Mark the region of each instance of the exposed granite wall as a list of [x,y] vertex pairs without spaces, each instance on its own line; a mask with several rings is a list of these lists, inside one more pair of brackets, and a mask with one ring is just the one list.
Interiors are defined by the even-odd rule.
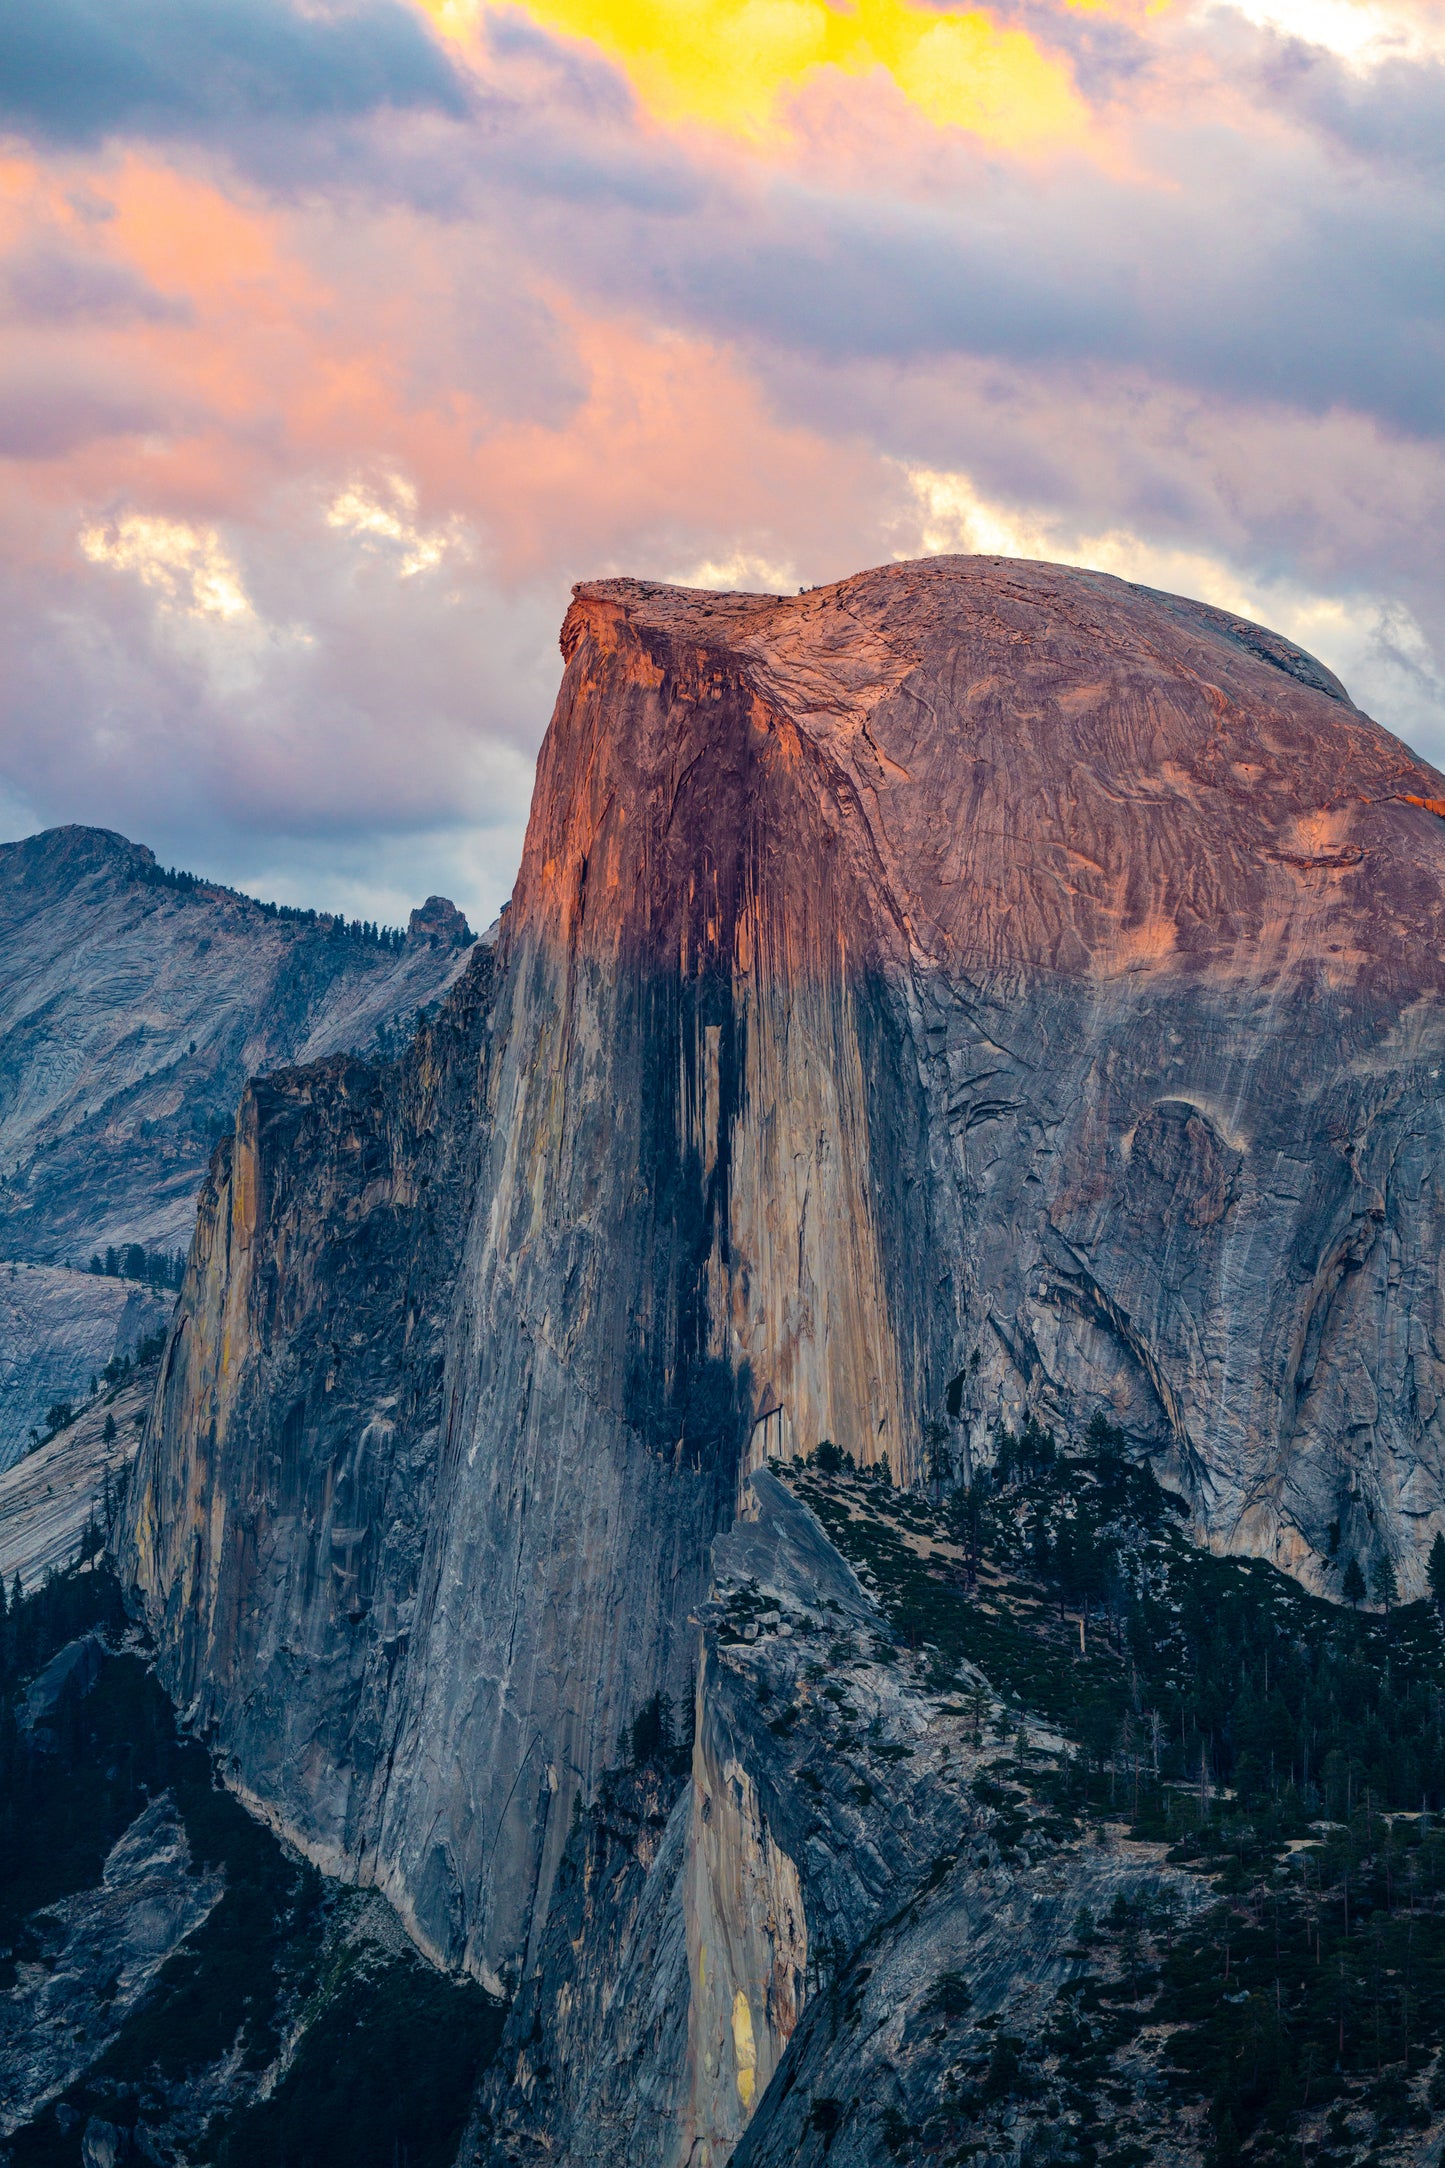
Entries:
[[[618,580],[580,589],[563,634],[568,669],[542,756],[522,873],[498,948],[400,1069],[334,1062],[255,1087],[215,1171],[134,1492],[131,1566],[180,1699],[215,1732],[239,1787],[326,1863],[384,1886],[426,1950],[520,1996],[554,1965],[557,1879],[632,1719],[654,1694],[692,1699],[713,1541],[733,1520],[748,1465],[831,1438],[901,1478],[985,1452],[993,1423],[1031,1413],[1080,1427],[1102,1405],[1187,1497],[1207,1541],[1266,1553],[1327,1588],[1347,1555],[1395,1554],[1408,1588],[1445,1506],[1439,1072],[1445,1065],[1445,827],[1424,805],[1445,783],[1356,710],[1319,665],[1257,628],[1096,575],[994,560],[934,560],[793,599],[704,596]],[[609,1980],[690,1979],[687,2050],[619,1986],[616,2000],[680,2160],[731,2145],[788,2032],[788,1979],[818,1956],[814,1920],[863,1914],[802,1861],[758,1764],[728,1745],[724,1706],[704,1692],[693,1784],[717,1819],[667,1827],[665,1892],[619,1868],[619,1915],[586,1931]],[[607,2090],[553,2107],[569,2128],[627,2130],[626,2104]],[[668,2070],[637,2043],[667,2035]],[[859,1815],[856,1873],[877,1818]]]
[[174,1299],[170,1291],[56,1266],[0,1261],[0,1474],[12,1468],[34,1445],[36,1433],[47,1434],[46,1411],[61,1402],[80,1403],[111,1360],[132,1355],[140,1342],[165,1330]]
[[443,1361],[462,1228],[483,1140],[483,1039],[492,985],[492,955],[479,950],[440,1022],[425,1027],[403,1062],[383,1069],[344,1057],[253,1084],[211,1169],[180,1303],[128,1495],[125,1550],[161,1647],[162,1676],[183,1712],[214,1744],[237,1790],[327,1869],[370,1878],[441,1454]]

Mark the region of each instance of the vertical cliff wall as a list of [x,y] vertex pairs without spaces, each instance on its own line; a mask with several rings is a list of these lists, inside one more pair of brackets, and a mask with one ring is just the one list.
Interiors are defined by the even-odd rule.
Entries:
[[[430,1940],[495,1979],[507,1978],[557,1867],[578,1788],[590,1796],[636,1711],[655,1693],[689,1701],[711,1539],[731,1519],[749,1439],[800,1395],[839,1418],[855,1404],[878,1435],[906,1403],[867,1197],[868,1101],[849,1018],[855,994],[835,936],[850,907],[828,887],[828,836],[819,816],[810,849],[794,769],[801,749],[763,724],[747,680],[695,642],[647,642],[607,597],[578,601],[564,635],[569,668],[541,763],[524,865],[503,941],[489,1100],[492,1139],[458,1285],[447,1452],[382,1840],[390,1888]],[[770,1269],[768,1243],[787,1252],[787,1276]],[[846,1280],[830,1246],[847,1227]],[[814,1329],[836,1287],[830,1333]],[[739,1258],[739,1226],[760,1246]]]
[[[594,1800],[639,1709],[692,1700],[712,1541],[732,1522],[747,1467],[831,1439],[903,1479],[983,1454],[997,1419],[1083,1424],[1102,1405],[1188,1500],[1201,1538],[1270,1555],[1329,1590],[1349,1557],[1394,1556],[1408,1586],[1445,1507],[1440,1076],[1445,1008],[1445,781],[1359,712],[1319,664],[1260,628],[1098,575],[996,559],[895,566],[797,598],[711,596],[614,580],[577,591],[516,894],[496,951],[399,1069],[330,1063],[256,1086],[215,1170],[133,1496],[131,1562],[172,1684],[230,1757],[236,1782],[322,1859],[382,1884],[430,1951],[506,1988],[530,1977],[578,1801]],[[746,1797],[732,1801],[735,1862],[675,1840],[696,1923],[749,1857],[785,1913],[788,1882]],[[727,2004],[695,2004],[693,2047],[713,2056]],[[756,2074],[783,2036],[747,2015]],[[670,2091],[678,2129],[716,2112]]]
[[492,988],[492,956],[479,950],[438,1023],[423,1026],[404,1061],[382,1068],[342,1056],[308,1070],[282,1071],[250,1086],[201,1196],[196,1240],[127,1500],[127,1560],[160,1643],[163,1674],[184,1716],[212,1741],[237,1790],[331,1872],[369,1876],[434,1498],[443,1418],[443,1357],[465,1215],[485,1134],[484,1035]]

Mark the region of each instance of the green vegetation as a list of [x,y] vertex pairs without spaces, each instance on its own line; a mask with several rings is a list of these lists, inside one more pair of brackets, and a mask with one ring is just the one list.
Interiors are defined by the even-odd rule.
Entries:
[[214,2158],[218,2168],[326,2168],[339,2161],[351,2168],[392,2168],[402,2160],[414,2168],[449,2168],[456,2155],[477,2075],[497,2049],[503,2013],[475,1984],[440,1977],[416,1957],[383,1955],[371,1947],[346,1946],[325,1981],[297,2054],[274,2092],[224,2128]]
[[101,1388],[112,1394],[128,1381],[135,1372],[158,1360],[164,1350],[167,1334],[163,1327],[141,1338],[132,1351],[112,1357],[106,1364],[98,1382]]
[[[1318,1816],[1347,1817],[1368,1794],[1380,1811],[1445,1810],[1445,1632],[1430,1602],[1355,1615],[1312,1595],[1262,1561],[1218,1558],[1188,1542],[1177,1501],[1123,1454],[1118,1436],[1097,1423],[1080,1451],[1063,1454],[1046,1431],[1001,1437],[996,1468],[936,1510],[918,1493],[893,1493],[863,1474],[823,1480],[811,1469],[797,1481],[838,1547],[871,1579],[900,1645],[928,1652],[939,1688],[962,1687],[960,1668],[972,1664],[1006,1697],[1062,1726],[1079,1747],[1071,1778],[1079,1805],[1128,1811],[1155,1836],[1174,1835],[1218,1810],[1273,1814],[1284,1835],[1303,1835]],[[921,1556],[916,1538],[945,1547],[944,1555]]]
[[158,1288],[179,1289],[184,1277],[186,1254],[184,1250],[148,1252],[142,1244],[132,1243],[118,1247],[109,1245],[103,1255],[95,1252],[89,1260],[90,1275],[132,1280]]
[[204,898],[228,898],[249,905],[268,918],[392,953],[399,952],[407,940],[406,930],[366,921],[347,921],[344,916],[257,899],[224,884],[212,882],[183,869],[161,867],[155,860],[136,858],[131,866],[136,878],[149,885],[166,887],[183,896],[199,895]]
[[[979,2124],[1003,2098],[1038,2101],[1049,2086],[1068,2122],[1041,2132],[1030,2157],[1122,2168],[1155,2155],[1165,2130],[1219,2168],[1241,2161],[1332,2164],[1376,2158],[1445,2111],[1445,1552],[1431,1561],[1433,1601],[1400,1606],[1392,1575],[1376,1576],[1374,1612],[1345,1574],[1346,1608],[1321,1601],[1263,1562],[1212,1557],[1187,1541],[1178,1506],[1099,1420],[1074,1452],[1037,1427],[999,1438],[995,1468],[939,1505],[851,1470],[794,1473],[796,1485],[871,1586],[899,1645],[922,1656],[930,1688],[973,1708],[976,1734],[1015,1742],[974,1789],[997,1814],[1000,1851],[1113,1821],[1205,1880],[1209,1899],[1193,1916],[1120,1902],[1108,1920],[1077,1925],[1079,1976],[1064,1987],[1051,2030],[1028,2043],[976,2035],[936,2117],[918,2133],[895,2118],[887,2144],[903,2160],[917,2141],[961,2161],[980,2149]],[[1069,1742],[1063,1755],[1026,1754],[1022,1710],[1047,1718]]]

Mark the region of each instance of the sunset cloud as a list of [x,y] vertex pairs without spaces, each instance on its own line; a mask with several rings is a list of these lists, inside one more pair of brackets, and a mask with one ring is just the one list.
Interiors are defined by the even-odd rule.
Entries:
[[1194,591],[1278,623],[1324,655],[1386,723],[1445,755],[1445,606],[1435,569],[1445,548],[1445,46],[1432,0],[1021,1],[980,9],[816,0],[539,0],[524,6],[144,1],[120,11],[63,0],[0,31],[0,322],[0,640],[0,793],[11,824],[87,818],[303,901],[310,868],[355,915],[392,917],[401,892],[450,885],[474,917],[489,915],[511,883],[533,756],[559,675],[555,638],[572,580],[620,570],[719,585],[795,587],[941,546],[1047,554]]
[[337,9],[301,8],[276,0],[128,0],[123,9],[104,0],[48,0],[44,8],[9,8],[0,14],[0,123],[59,143],[87,143],[125,132],[157,137],[194,133],[198,126],[236,130],[349,116],[383,107],[432,107],[460,114],[466,107],[462,85],[416,14],[400,0],[370,0]]
[[[622,65],[644,103],[661,118],[696,120],[750,137],[764,137],[778,125],[784,100],[820,70],[856,76],[882,71],[927,120],[1014,147],[1075,140],[1087,132],[1087,114],[1064,63],[1043,51],[1026,31],[1000,24],[982,8],[941,12],[896,0],[855,0],[845,9],[820,0],[561,0],[527,0],[528,13],[545,27],[587,40]],[[439,0],[434,12],[443,27],[457,20],[453,0]]]
[[428,531],[417,524],[418,491],[401,475],[390,474],[375,484],[352,482],[335,497],[326,510],[326,525],[352,537],[365,548],[389,548],[399,577],[405,579],[441,566],[451,552],[466,553],[469,545],[463,523],[454,518],[445,525]]
[[115,521],[83,526],[78,539],[83,554],[90,562],[134,575],[167,603],[189,615],[230,621],[251,619],[255,614],[237,571],[213,529],[198,529],[178,521],[132,514]]

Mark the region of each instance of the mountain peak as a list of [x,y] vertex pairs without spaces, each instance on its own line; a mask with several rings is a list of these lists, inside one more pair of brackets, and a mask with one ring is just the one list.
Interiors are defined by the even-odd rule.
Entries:
[[1265,970],[1267,953],[1290,970],[1438,981],[1445,971],[1445,832],[1427,808],[1445,792],[1441,776],[1356,708],[1334,675],[1286,638],[1218,609],[1075,568],[986,557],[940,557],[875,569],[795,597],[717,594],[619,578],[579,586],[563,631],[570,678],[611,704],[612,728],[599,728],[595,702],[565,692],[540,762],[532,832],[518,893],[523,906],[571,912],[580,870],[608,857],[609,914],[638,911],[655,933],[673,909],[661,894],[642,895],[661,859],[711,858],[727,909],[744,909],[740,852],[754,868],[780,837],[750,838],[747,827],[769,774],[795,806],[787,819],[813,834],[813,872],[850,880],[849,943],[959,966],[969,958],[1093,977],[1170,967],[1245,974]]

